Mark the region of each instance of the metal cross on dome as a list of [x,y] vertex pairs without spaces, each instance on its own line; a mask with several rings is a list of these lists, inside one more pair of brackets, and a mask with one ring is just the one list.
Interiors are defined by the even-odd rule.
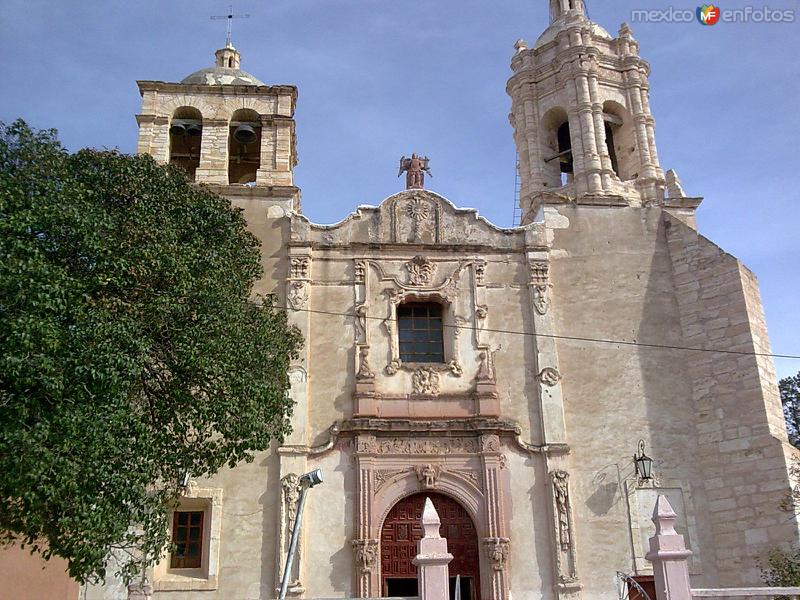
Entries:
[[216,20],[227,19],[227,25],[226,46],[232,46],[232,20],[235,18],[250,18],[250,14],[233,14],[233,6],[229,4],[229,10],[227,15],[218,15],[209,17],[212,20]]

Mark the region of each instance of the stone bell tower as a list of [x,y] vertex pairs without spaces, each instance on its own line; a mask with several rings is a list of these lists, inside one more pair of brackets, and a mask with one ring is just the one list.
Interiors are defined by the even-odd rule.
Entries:
[[241,55],[229,41],[224,47],[216,51],[214,66],[194,72],[178,83],[158,81],[137,81],[142,100],[141,112],[137,117],[139,128],[138,152],[150,154],[159,162],[175,164],[184,169],[191,180],[213,186],[219,193],[230,198],[267,198],[285,204],[287,209],[299,210],[299,190],[294,186],[293,169],[297,162],[294,114],[298,88],[288,85],[267,85],[241,69]]
[[655,144],[654,123],[649,104],[648,63],[640,58],[638,45],[627,24],[623,24],[616,39],[588,17],[584,0],[549,0],[550,24],[531,48],[521,39],[515,46],[517,51],[511,62],[513,73],[506,88],[512,99],[510,119],[519,156],[519,167],[522,186],[520,197],[524,223],[531,222],[542,205],[567,200],[640,206],[655,203],[664,198],[666,187],[665,176],[660,166]]

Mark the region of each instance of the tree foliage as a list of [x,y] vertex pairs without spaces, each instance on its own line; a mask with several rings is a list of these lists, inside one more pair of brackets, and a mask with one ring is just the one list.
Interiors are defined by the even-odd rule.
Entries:
[[797,447],[800,447],[800,372],[794,376],[784,378],[779,381],[779,385],[780,395],[790,443]]
[[[800,586],[800,549],[793,547],[789,549],[779,547],[775,547],[768,552],[765,560],[759,563],[762,578],[765,584],[772,587],[789,587]],[[778,597],[785,598],[789,597]]]
[[246,460],[289,431],[288,367],[301,342],[298,330],[288,327],[284,312],[274,309],[270,299],[251,299],[252,285],[261,275],[258,240],[248,232],[241,212],[209,190],[189,184],[179,170],[158,165],[148,156],[126,156],[114,151],[83,150],[71,155],[58,143],[55,131],[36,131],[21,121],[0,126],[0,471],[0,541],[26,544],[47,557],[54,554],[67,559],[70,575],[82,582],[104,579],[109,552],[127,557],[120,569],[126,580],[160,555],[168,543],[168,508],[185,473],[199,478]]

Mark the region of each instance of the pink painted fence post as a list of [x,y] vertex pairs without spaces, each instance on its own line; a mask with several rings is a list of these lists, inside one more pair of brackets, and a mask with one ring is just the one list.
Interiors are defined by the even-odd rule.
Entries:
[[656,534],[649,539],[650,550],[645,558],[653,563],[654,575],[657,600],[692,600],[687,559],[693,553],[686,548],[683,536],[677,533],[673,527],[677,516],[664,495],[659,494],[652,519],[656,527]]
[[441,537],[439,533],[441,522],[430,498],[426,498],[422,516],[423,537],[418,543],[418,553],[412,562],[418,568],[418,583],[420,600],[449,600],[449,564],[454,557],[447,552],[447,540]]

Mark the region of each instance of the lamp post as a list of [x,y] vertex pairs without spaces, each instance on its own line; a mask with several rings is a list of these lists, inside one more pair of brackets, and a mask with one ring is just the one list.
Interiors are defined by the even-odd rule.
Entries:
[[645,442],[641,438],[638,443],[638,452],[634,454],[633,459],[637,474],[640,480],[647,481],[652,478],[652,467],[653,459],[645,454]]
[[322,472],[319,468],[314,470],[299,477],[299,483],[301,487],[300,494],[298,501],[297,514],[292,532],[290,544],[282,578],[280,591],[279,600],[285,600],[294,557],[296,551],[307,490],[323,482]]

